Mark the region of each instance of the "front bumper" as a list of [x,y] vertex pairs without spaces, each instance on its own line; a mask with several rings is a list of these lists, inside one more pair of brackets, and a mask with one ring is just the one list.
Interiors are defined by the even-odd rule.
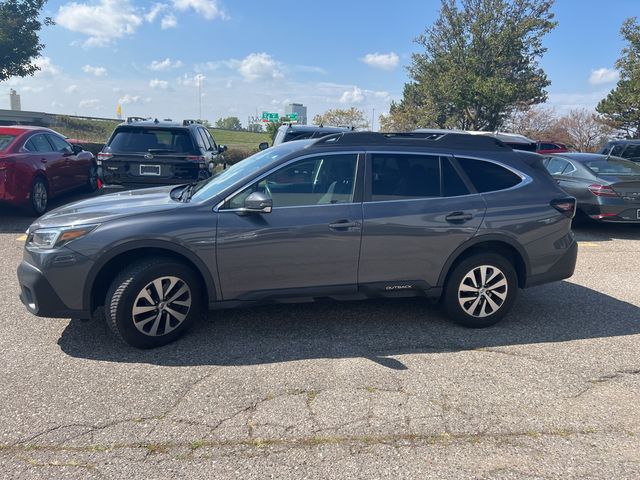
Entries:
[[42,272],[36,267],[25,261],[22,261],[18,268],[17,272],[20,289],[20,293],[19,298],[28,310],[33,314],[41,317],[64,318],[89,318],[91,314],[87,311],[69,308],[58,295]]

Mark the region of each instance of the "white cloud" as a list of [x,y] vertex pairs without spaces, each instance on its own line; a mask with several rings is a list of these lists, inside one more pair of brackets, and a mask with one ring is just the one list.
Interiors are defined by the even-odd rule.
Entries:
[[129,0],[100,0],[96,3],[91,4],[72,2],[61,6],[55,19],[57,24],[69,30],[86,35],[88,39],[84,42],[84,46],[107,46],[117,39],[132,35],[143,22],[143,18],[133,6]]
[[81,100],[78,105],[81,108],[95,109],[100,108],[102,102],[98,99],[84,99],[86,100]]
[[118,93],[118,94],[122,92],[122,88],[118,87],[113,87],[112,90],[114,93]]
[[61,68],[53,64],[50,58],[51,57],[43,56],[37,58],[34,63],[38,66],[40,70],[35,74],[38,76],[53,76],[61,74]]
[[191,9],[206,19],[211,20],[218,18],[224,19],[228,18],[221,6],[219,0],[173,0],[173,5],[177,10],[184,11]]
[[246,80],[251,81],[271,78],[275,79],[283,77],[281,64],[266,53],[251,53],[242,60],[239,61],[235,60],[230,62]]
[[201,74],[197,74],[193,76],[187,75],[189,74],[185,74],[177,79],[178,84],[181,85],[190,87],[197,86],[198,84],[202,85],[207,76]]
[[105,67],[97,66],[85,65],[82,69],[85,73],[93,75],[97,77],[107,76],[107,70]]
[[182,67],[183,63],[179,60],[173,61],[169,58],[162,60],[156,60],[152,61],[150,65],[149,64],[147,68],[154,71],[164,71],[178,68]]
[[136,95],[137,96],[129,95],[131,94],[126,94],[117,101],[122,105],[136,104],[140,103],[141,99],[141,97]]
[[177,19],[173,14],[169,14],[169,15],[164,16],[161,21],[161,27],[163,30],[166,29],[175,28],[177,25]]
[[386,70],[393,70],[398,66],[399,62],[399,56],[394,52],[384,54],[375,52],[377,53],[366,54],[361,60],[366,64],[374,68]]
[[64,90],[65,92],[70,94],[77,93],[78,91],[78,86],[74,84],[67,86]]
[[616,69],[600,68],[601,69],[592,70],[589,80],[589,83],[593,85],[598,85],[610,83],[617,82],[619,78],[619,73]]
[[343,92],[339,100],[340,103],[344,103],[353,104],[361,103],[365,100],[365,96],[362,90],[356,86],[351,89]]
[[151,23],[155,21],[159,14],[165,11],[168,7],[168,5],[160,3],[155,3],[151,8],[144,16],[146,21]]
[[170,82],[162,80],[156,79],[151,79],[149,83],[149,87],[153,89],[167,90],[170,88],[169,83]]

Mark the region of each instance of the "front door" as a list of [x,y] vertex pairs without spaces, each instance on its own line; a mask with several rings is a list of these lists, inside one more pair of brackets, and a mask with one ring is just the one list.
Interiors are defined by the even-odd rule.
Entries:
[[[223,300],[257,300],[274,296],[319,296],[326,294],[352,293],[357,291],[358,260],[362,227],[362,206],[357,179],[359,154],[355,153],[327,153],[309,156],[290,162],[240,192],[227,201],[219,211],[217,233],[217,261]],[[241,211],[246,197],[257,190],[268,195],[274,200],[271,213],[245,214]]]
[[448,157],[424,154],[374,153],[368,156],[367,189],[363,205],[364,221],[360,261],[359,280],[362,289],[395,290],[422,290],[437,286],[438,278],[446,261],[456,248],[474,235],[482,222],[486,209],[485,203],[481,196],[473,191],[473,186],[465,183]]

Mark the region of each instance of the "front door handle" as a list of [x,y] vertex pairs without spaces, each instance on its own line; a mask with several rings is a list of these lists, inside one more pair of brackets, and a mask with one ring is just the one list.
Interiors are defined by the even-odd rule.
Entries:
[[328,225],[331,230],[344,231],[350,228],[357,228],[361,227],[359,222],[351,221],[345,219],[343,220],[339,220]]
[[45,164],[47,163],[47,159],[45,158],[41,158],[41,163]]
[[461,212],[453,212],[449,214],[445,217],[445,221],[452,223],[462,223],[471,220],[473,217],[473,215],[469,213]]

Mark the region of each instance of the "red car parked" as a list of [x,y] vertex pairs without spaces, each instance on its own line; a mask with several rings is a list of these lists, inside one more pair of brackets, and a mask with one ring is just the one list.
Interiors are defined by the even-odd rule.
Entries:
[[569,151],[565,144],[557,142],[543,141],[538,141],[536,148],[536,153],[543,154],[561,153]]
[[39,216],[46,211],[49,199],[74,189],[84,187],[94,192],[98,187],[97,167],[92,153],[85,151],[78,145],[71,145],[60,134],[47,128],[22,126],[0,127],[0,201],[19,206],[26,206]]

